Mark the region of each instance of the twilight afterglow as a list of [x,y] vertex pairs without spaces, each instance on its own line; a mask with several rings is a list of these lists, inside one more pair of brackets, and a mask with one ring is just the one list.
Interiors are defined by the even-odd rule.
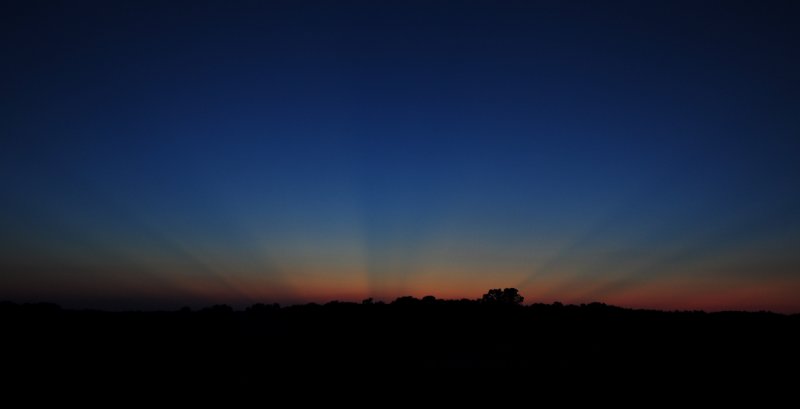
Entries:
[[800,5],[795,1],[734,2],[432,1],[309,2],[305,1],[12,1],[0,4],[0,104],[0,300],[56,302],[73,308],[144,309],[264,302],[297,303],[433,295],[442,298],[475,298],[494,287],[517,287],[528,302],[602,303],[645,308],[800,312]]

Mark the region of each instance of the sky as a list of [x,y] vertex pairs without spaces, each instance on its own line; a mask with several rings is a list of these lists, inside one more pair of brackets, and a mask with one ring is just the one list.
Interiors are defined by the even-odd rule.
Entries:
[[6,0],[0,8],[0,298],[17,302],[48,301],[75,308],[144,309],[264,302],[297,303],[433,295],[442,298],[478,298],[490,288],[517,287],[528,302],[606,303],[635,308],[800,311],[800,3],[793,1],[229,1],[62,1]]

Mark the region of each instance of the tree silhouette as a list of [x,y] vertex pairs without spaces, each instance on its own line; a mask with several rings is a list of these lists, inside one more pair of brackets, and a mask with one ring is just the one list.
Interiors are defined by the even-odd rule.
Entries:
[[415,305],[419,304],[420,300],[418,298],[411,296],[402,296],[395,299],[392,303],[392,304],[401,305]]
[[506,288],[504,289],[492,289],[482,296],[481,301],[488,304],[505,305],[521,305],[524,299],[516,288]]

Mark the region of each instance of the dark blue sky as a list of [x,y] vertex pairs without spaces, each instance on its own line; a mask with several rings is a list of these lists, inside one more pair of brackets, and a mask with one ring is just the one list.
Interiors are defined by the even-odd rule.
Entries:
[[515,286],[531,301],[603,301],[630,306],[669,308],[762,308],[800,312],[800,98],[800,4],[792,1],[737,2],[733,1],[571,2],[566,1],[332,2],[276,1],[175,2],[5,1],[0,8],[0,106],[3,112],[0,124],[0,299],[51,300],[74,306],[165,308],[190,303],[275,301],[295,302],[427,294],[475,298],[488,288]]

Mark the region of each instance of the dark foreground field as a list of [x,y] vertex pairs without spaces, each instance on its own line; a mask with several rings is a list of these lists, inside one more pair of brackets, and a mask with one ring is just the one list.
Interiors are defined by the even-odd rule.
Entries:
[[23,382],[57,381],[71,383],[128,381],[182,383],[248,383],[291,372],[336,374],[340,371],[428,371],[435,368],[508,369],[558,375],[619,372],[638,374],[689,373],[708,375],[723,374],[794,373],[800,362],[800,317],[766,313],[739,313],[665,312],[622,309],[601,304],[570,306],[537,304],[525,306],[404,298],[390,304],[331,303],[280,308],[276,305],[256,305],[244,311],[234,311],[223,305],[198,311],[156,312],[108,312],[63,310],[54,305],[40,304],[30,305],[0,304],[0,315],[3,327],[4,375]]

